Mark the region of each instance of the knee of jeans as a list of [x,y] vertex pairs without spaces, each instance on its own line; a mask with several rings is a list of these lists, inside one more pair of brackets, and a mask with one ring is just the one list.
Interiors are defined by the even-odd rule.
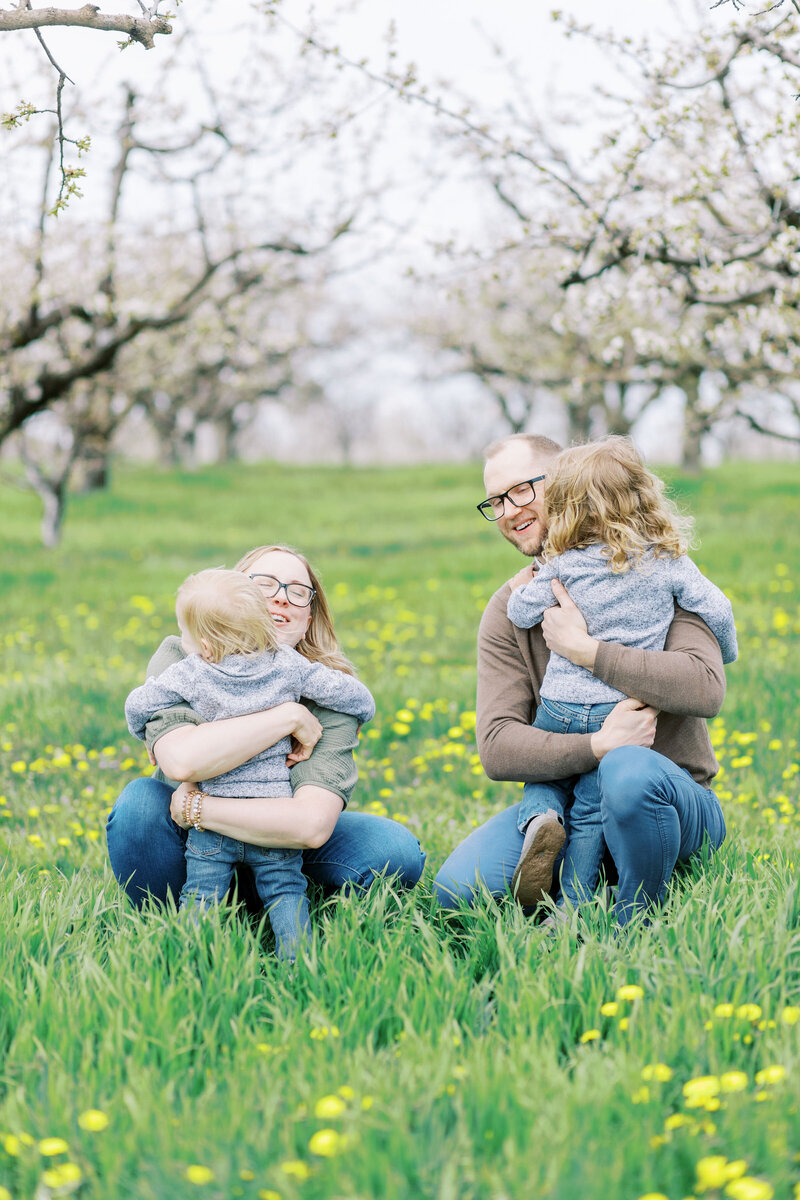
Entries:
[[475,888],[462,881],[458,881],[440,872],[435,878],[432,889],[433,897],[439,907],[448,910],[455,910],[466,904],[471,906],[475,898]]
[[140,778],[132,781],[123,789],[107,819],[107,832],[124,837],[126,841],[147,844],[152,839],[154,827],[162,823],[169,814],[169,787],[149,778]]
[[615,749],[604,756],[598,767],[598,780],[601,796],[601,808],[604,815],[611,815],[618,824],[628,824],[641,817],[642,811],[642,800],[646,790],[650,753],[646,748],[629,746]]
[[392,873],[399,885],[410,888],[415,886],[422,874],[426,859],[426,854],[422,851],[419,841],[411,834],[406,831],[407,835],[394,846],[390,861],[386,873]]

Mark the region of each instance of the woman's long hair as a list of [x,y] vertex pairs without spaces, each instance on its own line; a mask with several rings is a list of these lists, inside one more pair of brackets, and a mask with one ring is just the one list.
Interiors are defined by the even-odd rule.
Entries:
[[307,631],[296,647],[297,651],[312,662],[319,662],[328,667],[355,676],[354,667],[342,652],[337,639],[330,610],[321,581],[304,555],[292,547],[284,544],[274,544],[256,548],[247,553],[235,566],[235,570],[245,572],[264,554],[278,551],[291,554],[305,566],[315,593],[311,603],[311,618]]
[[543,508],[548,531],[543,551],[545,558],[599,543],[607,544],[611,571],[621,574],[638,563],[647,551],[653,551],[657,557],[677,558],[686,552],[691,542],[693,520],[679,512],[675,504],[664,493],[664,483],[645,467],[629,438],[610,436],[586,445],[571,447],[558,456],[548,474]]

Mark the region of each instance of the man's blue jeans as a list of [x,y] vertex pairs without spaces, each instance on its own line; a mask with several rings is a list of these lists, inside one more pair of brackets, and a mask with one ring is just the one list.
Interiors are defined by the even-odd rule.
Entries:
[[[175,824],[170,817],[171,790],[168,785],[150,778],[139,778],[126,785],[107,821],[107,844],[112,871],[135,905],[140,906],[150,897],[162,903],[171,895],[176,903],[186,878],[185,851],[187,832]],[[353,888],[367,890],[377,875],[385,874],[402,887],[413,887],[421,876],[426,858],[413,834],[398,822],[369,814],[345,810],[339,817],[329,840],[321,848],[302,851],[304,873],[307,879],[328,891]],[[257,900],[251,888],[248,897],[249,872],[241,872],[238,891],[256,906]]]
[[[598,766],[603,833],[619,875],[614,912],[620,924],[626,924],[638,909],[662,902],[676,862],[688,860],[706,841],[713,851],[723,843],[726,830],[720,803],[712,791],[695,782],[687,771],[655,751],[640,747],[622,747],[606,754]],[[483,886],[495,897],[509,894],[511,877],[519,859],[523,838],[517,826],[518,805],[513,805],[474,830],[450,855],[435,878],[435,893],[441,906],[453,909],[463,902],[471,903]]]
[[[591,897],[597,885],[604,846],[598,773],[597,769],[584,774],[553,781],[525,785],[517,824],[522,834],[531,819],[552,809],[564,819],[569,809],[569,832],[560,873],[562,897],[574,907]],[[556,734],[593,733],[598,731],[617,703],[577,704],[541,698],[533,727]]]
[[266,910],[275,936],[277,958],[294,961],[300,942],[309,935],[311,929],[306,891],[307,883],[302,868],[302,855],[299,851],[257,846],[210,831],[191,828],[186,843],[186,880],[179,896],[179,908],[194,908],[203,911],[225,899],[231,885],[236,865],[246,865],[251,868],[259,900]]

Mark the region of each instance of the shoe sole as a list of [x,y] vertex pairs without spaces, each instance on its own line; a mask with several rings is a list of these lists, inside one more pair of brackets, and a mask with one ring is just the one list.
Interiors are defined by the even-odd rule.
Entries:
[[540,826],[524,858],[518,864],[511,881],[512,891],[520,903],[527,907],[536,906],[551,889],[555,861],[565,842],[565,830],[559,821],[550,821]]

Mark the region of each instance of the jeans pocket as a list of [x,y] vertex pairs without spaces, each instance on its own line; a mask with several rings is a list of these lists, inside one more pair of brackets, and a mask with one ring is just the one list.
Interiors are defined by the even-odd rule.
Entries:
[[566,733],[570,731],[571,719],[556,702],[541,698],[534,722],[535,727],[547,732]]
[[187,850],[199,857],[207,858],[214,857],[220,854],[222,847],[223,835],[205,830],[198,830],[193,828],[188,831]]

